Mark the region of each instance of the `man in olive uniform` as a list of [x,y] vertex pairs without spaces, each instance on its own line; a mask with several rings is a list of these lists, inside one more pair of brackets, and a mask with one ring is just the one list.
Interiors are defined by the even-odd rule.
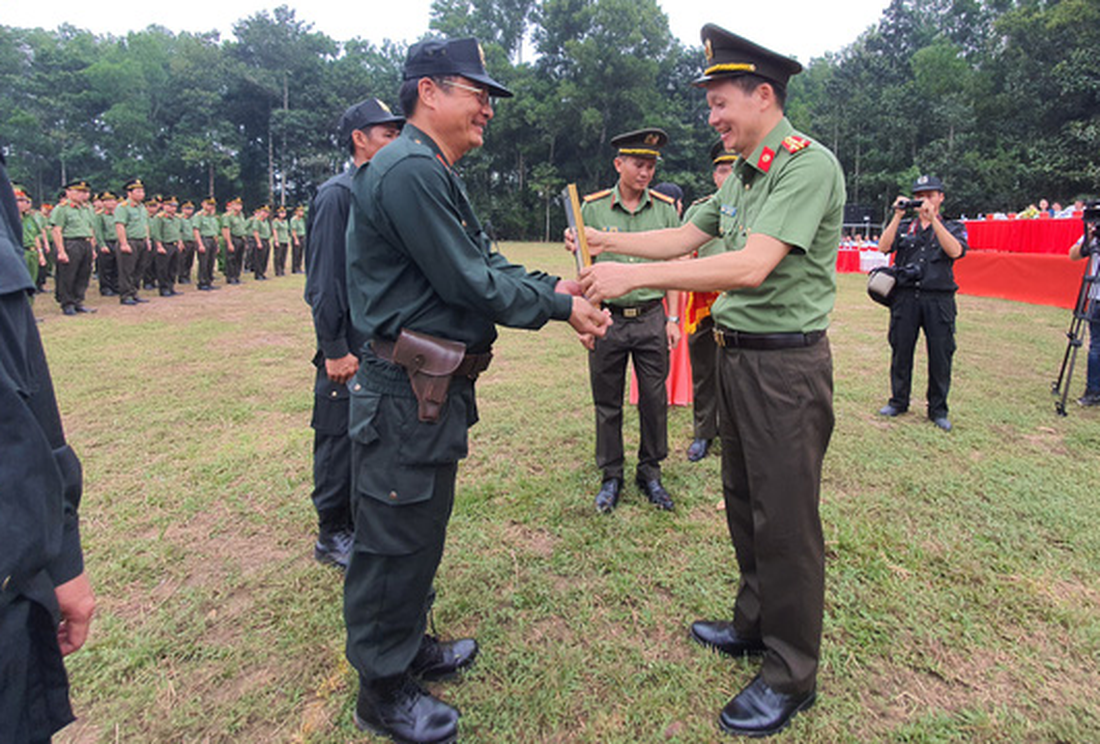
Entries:
[[[24,188],[17,185],[14,189],[14,194],[18,210],[20,214],[22,231],[22,246],[24,250],[24,260],[33,283],[36,282],[39,268],[45,264],[43,245],[45,238],[41,225],[33,210],[33,202]],[[33,302],[33,293],[29,296]]]
[[270,257],[272,229],[269,219],[270,209],[267,205],[262,205],[253,215],[248,225],[249,235],[252,239],[252,249],[249,254],[251,258],[251,264],[256,280],[266,280],[266,272]]
[[274,254],[273,259],[275,276],[285,276],[287,256],[291,241],[289,224],[285,207],[279,207],[271,224],[274,246]]
[[41,264],[36,280],[36,293],[45,293],[45,284],[48,277],[55,275],[55,262],[54,251],[51,245],[51,232],[48,220],[54,206],[49,202],[43,202],[37,212],[37,219],[41,231],[45,237],[44,253],[45,263]]
[[[689,352],[692,370],[693,392],[693,440],[687,451],[687,459],[692,462],[700,461],[708,454],[712,441],[718,434],[718,404],[716,363],[717,347],[714,337],[710,309],[719,294],[713,293],[691,292],[686,306]],[[720,189],[731,172],[738,155],[726,151],[720,139],[711,147],[710,156],[713,166],[712,176],[716,189]],[[697,257],[705,257],[723,251],[722,241],[714,239],[697,251]],[[700,207],[714,198],[716,194],[712,193],[694,202],[684,215],[684,222],[690,222]]]
[[[667,423],[668,411],[666,381],[669,371],[669,349],[680,341],[679,317],[665,315],[663,290],[642,289],[604,303],[616,320],[604,338],[595,343],[589,354],[590,381],[596,416],[596,462],[602,473],[602,483],[594,501],[597,511],[608,514],[617,506],[623,482],[624,456],[622,432],[623,404],[627,362],[631,358],[637,378],[640,439],[635,482],[640,490],[657,508],[671,510],[674,503],[661,482],[660,462],[667,457]],[[586,226],[617,232],[633,232],[679,226],[679,217],[672,198],[649,189],[661,150],[668,142],[667,134],[661,129],[645,129],[622,134],[610,140],[618,152],[613,164],[620,178],[614,188],[587,195],[581,211]],[[594,260],[634,262],[636,258],[605,252]],[[668,306],[673,314],[680,305],[677,291],[668,295]]]
[[207,291],[218,289],[213,283],[214,269],[218,252],[218,242],[217,238],[220,230],[220,222],[216,214],[216,201],[212,196],[202,201],[202,210],[192,218],[192,233],[196,246],[198,268],[197,277],[197,289]]
[[145,193],[143,182],[139,179],[132,179],[125,184],[126,199],[114,209],[114,228],[117,239],[117,265],[118,269],[120,305],[134,306],[148,301],[138,296],[138,289],[141,282],[140,268],[142,255],[148,253],[150,247],[149,234],[148,213],[143,204]]
[[240,284],[240,279],[246,247],[246,241],[248,221],[242,214],[243,204],[241,198],[237,197],[226,203],[226,210],[221,221],[221,229],[226,248],[225,265],[226,284]]
[[0,153],[0,338],[0,523],[0,741],[13,744],[48,742],[53,734],[73,720],[63,656],[78,650],[85,642],[96,604],[84,567],[78,515],[82,484],[80,461],[66,442],[48,367],[28,298],[35,286],[25,268],[20,243],[21,221]]
[[291,274],[302,273],[303,269],[303,260],[306,235],[306,222],[304,209],[300,206],[295,209],[294,214],[290,221],[290,227],[292,242]]
[[168,297],[180,294],[175,289],[175,281],[177,277],[179,255],[182,249],[182,224],[177,214],[178,200],[173,196],[168,196],[162,203],[160,212],[153,219],[150,226],[150,235],[155,251],[155,264],[159,293],[161,297]]
[[97,268],[101,295],[111,297],[119,295],[118,281],[117,250],[117,237],[114,226],[114,212],[117,207],[118,198],[113,192],[105,191],[100,195],[101,207],[98,214],[97,239],[99,243],[99,250],[97,256]]
[[[141,284],[144,289],[152,290],[157,288],[156,266],[156,252],[154,242],[151,234],[147,251],[142,253],[139,262],[139,273]],[[155,194],[146,200],[145,205],[150,231],[152,230],[154,219],[161,213],[163,198],[161,194]]]
[[378,99],[370,98],[345,110],[339,122],[339,140],[351,157],[352,163],[345,171],[322,184],[311,203],[306,253],[309,269],[306,276],[305,299],[311,307],[317,343],[313,362],[317,370],[314,388],[314,404],[311,424],[314,431],[314,486],[311,496],[318,516],[319,530],[313,553],[316,560],[346,569],[353,539],[351,505],[351,444],[348,434],[348,382],[358,369],[361,349],[366,340],[357,335],[349,314],[346,281],[346,238],[353,175],[381,149],[397,138],[405,119],[395,115]]
[[[429,599],[453,503],[458,460],[467,454],[467,428],[477,421],[473,379],[487,366],[497,324],[536,329],[552,319],[569,320],[578,333],[602,335],[609,318],[581,297],[557,292],[578,286],[541,273],[529,273],[493,251],[453,166],[466,152],[482,144],[484,129],[494,114],[490,97],[512,95],[486,74],[476,39],[420,41],[409,49],[399,98],[408,120],[400,136],[353,179],[347,272],[351,317],[359,335],[371,341],[361,349],[361,365],[351,384],[350,431],[352,442],[355,544],[344,584],[348,658],[361,680],[355,715],[356,724],[410,743],[450,741],[457,733],[458,711],[425,692],[413,678],[432,679],[452,674],[472,662],[478,648],[472,639],[444,644],[425,634]],[[430,393],[418,400],[413,388]]]
[[95,236],[96,215],[88,201],[92,191],[85,180],[75,180],[66,185],[66,202],[53,210],[50,221],[57,262],[56,297],[65,315],[75,315],[79,313],[93,313],[96,309],[85,307],[84,302],[92,271],[93,253],[97,247]]
[[898,196],[894,204],[894,212],[878,243],[878,249],[885,253],[895,252],[894,266],[903,270],[892,298],[888,337],[891,348],[891,398],[878,413],[891,418],[907,411],[909,406],[915,345],[920,331],[924,329],[928,355],[927,416],[940,430],[949,431],[953,428],[948,416],[947,398],[950,386],[952,360],[955,347],[956,292],[958,288],[953,275],[953,263],[967,253],[966,227],[959,221],[945,221],[939,214],[945,196],[943,182],[937,176],[921,175],[912,186],[913,198],[922,202],[914,219],[903,219],[909,197]]
[[180,284],[190,284],[192,271],[197,248],[197,244],[194,233],[194,203],[189,200],[180,204],[180,213],[178,217],[180,223],[182,235],[182,247],[178,259],[178,280]]
[[835,264],[845,204],[844,175],[835,157],[823,145],[796,132],[784,115],[787,82],[801,65],[709,23],[702,31],[708,66],[695,84],[705,86],[711,123],[728,149],[741,155],[732,174],[712,201],[700,208],[691,222],[673,230],[634,234],[591,232],[594,249],[667,259],[695,251],[713,237],[720,237],[727,251],[707,258],[636,265],[599,263],[582,273],[582,283],[591,298],[616,297],[642,286],[723,292],[712,308],[718,346],[719,420],[725,513],[741,572],[732,621],[697,621],[690,632],[699,643],[734,657],[763,654],[762,672],[723,708],[718,722],[727,732],[758,737],[775,733],[815,702],[824,602],[824,544],[819,509],[821,467],[833,427],[831,355],[826,330],[835,299]]

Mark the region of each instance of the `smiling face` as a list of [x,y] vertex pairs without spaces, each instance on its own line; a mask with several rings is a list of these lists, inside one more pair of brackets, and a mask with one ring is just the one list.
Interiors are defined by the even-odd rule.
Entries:
[[708,122],[721,137],[724,149],[745,156],[751,153],[771,128],[771,117],[767,115],[769,111],[770,88],[760,85],[752,93],[746,93],[743,88],[728,79],[722,79],[707,83],[706,101],[710,110]]
[[495,114],[487,90],[468,79],[460,76],[453,78],[453,84],[444,83],[438,86],[434,84],[433,108],[436,130],[444,141],[439,143],[446,151],[452,164],[470,150],[483,145],[485,128]]
[[614,162],[615,168],[619,175],[620,190],[626,197],[637,197],[648,188],[655,174],[656,158],[645,158],[632,155],[624,155],[615,158]]

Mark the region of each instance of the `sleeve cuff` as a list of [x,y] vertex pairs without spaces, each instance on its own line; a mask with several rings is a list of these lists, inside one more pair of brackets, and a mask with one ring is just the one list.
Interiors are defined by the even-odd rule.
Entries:
[[346,339],[340,338],[341,339],[325,340],[319,339],[319,347],[325,359],[339,359],[347,356],[350,352],[349,346]]
[[75,519],[66,523],[62,538],[62,547],[60,555],[50,564],[49,573],[54,586],[59,586],[79,576],[84,570],[84,564],[82,550],[80,544],[79,523]]
[[568,320],[572,313],[572,296],[570,295],[555,292],[553,296],[553,309],[551,317],[555,320]]

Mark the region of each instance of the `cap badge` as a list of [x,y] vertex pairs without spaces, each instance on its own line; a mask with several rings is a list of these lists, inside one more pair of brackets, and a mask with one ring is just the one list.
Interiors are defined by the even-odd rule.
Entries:
[[711,39],[705,39],[704,48],[705,56],[708,63],[713,60],[714,54]]
[[478,43],[477,46],[481,64],[484,69],[486,65],[485,55],[482,47],[480,43]]
[[387,105],[387,104],[380,100],[376,99],[376,101],[380,108],[388,114],[392,115],[392,111]]
[[646,145],[654,146],[658,143],[660,138],[657,134],[651,133],[645,137],[644,141]]

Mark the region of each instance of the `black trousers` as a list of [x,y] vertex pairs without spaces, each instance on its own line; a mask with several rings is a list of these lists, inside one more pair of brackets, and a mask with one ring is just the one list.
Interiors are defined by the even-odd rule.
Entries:
[[718,348],[713,335],[714,324],[712,318],[708,316],[701,321],[696,331],[688,336],[689,355],[691,366],[693,390],[693,438],[711,440],[718,435],[718,406],[716,358]]
[[139,261],[140,269],[139,277],[141,283],[148,288],[155,286],[157,282],[156,272],[155,247],[152,240],[150,241],[148,250],[142,251]]
[[196,245],[193,241],[183,240],[183,250],[179,253],[178,262],[178,279],[180,283],[189,283],[194,263],[196,251]]
[[103,246],[97,249],[96,254],[97,271],[99,282],[99,290],[101,295],[110,295],[119,291],[117,258],[116,260],[117,246],[117,241],[106,241],[106,253]]
[[329,381],[322,360],[315,382],[313,411],[311,425],[314,430],[313,465],[314,486],[311,495],[318,517],[319,527],[321,533],[351,528],[352,459],[351,441],[348,435],[349,401],[347,386]]
[[292,273],[301,273],[302,271],[304,251],[301,238],[299,241],[293,245],[291,253],[291,269]]
[[216,237],[202,237],[202,242],[200,247],[196,249],[197,255],[198,270],[197,277],[197,285],[201,287],[207,287],[212,286],[214,273],[214,269],[217,258],[218,246]]
[[667,403],[666,380],[670,369],[663,305],[657,303],[637,318],[626,318],[616,315],[604,338],[596,339],[595,348],[589,354],[590,381],[596,416],[596,463],[602,472],[603,479],[624,478],[624,453],[622,433],[623,407],[627,361],[631,358],[638,381],[640,437],[637,471],[638,478],[649,480],[660,477],[660,462],[667,457]]
[[928,359],[927,412],[929,418],[947,417],[948,411],[947,399],[950,386],[953,354],[956,348],[955,339],[956,304],[954,292],[933,292],[903,288],[897,291],[890,310],[889,342],[892,350],[891,363],[891,404],[902,411],[909,408],[914,353],[919,331],[924,330]]
[[262,239],[255,244],[252,256],[252,266],[254,273],[254,277],[258,279],[265,278],[266,271],[268,266],[270,254],[270,240]]
[[286,272],[286,262],[288,250],[288,244],[282,243],[275,243],[273,260],[274,266],[274,271],[276,276],[283,276]]
[[726,348],[718,349],[719,421],[722,445],[722,474],[727,522],[740,571],[733,623],[744,637],[763,639],[766,649],[762,672],[766,684],[789,695],[814,689],[819,659],[824,599],[824,543],[819,508],[822,464],[834,424],[831,351],[826,338],[809,347],[767,351]]
[[55,294],[57,301],[63,308],[76,306],[84,302],[92,271],[93,256],[91,242],[86,239],[64,239],[63,243],[68,260],[64,262],[58,261],[56,267],[56,289]]
[[244,255],[246,248],[246,241],[244,237],[231,236],[231,245],[227,246],[226,258],[225,263],[227,280],[239,280],[242,270]]
[[129,241],[130,253],[123,252],[120,245],[115,245],[116,259],[116,264],[118,271],[118,288],[120,299],[137,298],[141,277],[139,270],[142,254],[146,252],[145,239]]
[[178,270],[179,251],[175,243],[163,243],[164,253],[156,248],[155,255],[155,264],[158,289],[162,291],[173,291]]

